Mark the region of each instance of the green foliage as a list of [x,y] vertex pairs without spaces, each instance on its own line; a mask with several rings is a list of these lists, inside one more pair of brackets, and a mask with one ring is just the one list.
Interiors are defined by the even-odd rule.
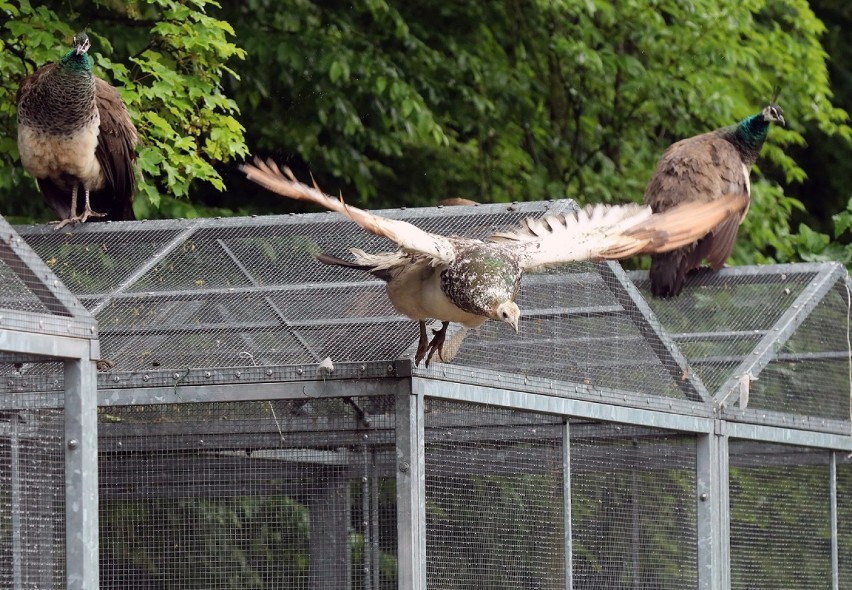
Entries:
[[[237,104],[222,92],[222,79],[225,74],[237,79],[237,73],[227,65],[233,59],[245,59],[245,52],[227,39],[233,36],[231,25],[206,13],[219,5],[213,0],[182,2],[175,0],[102,4],[50,2],[35,7],[27,0],[0,1],[0,11],[10,16],[3,26],[5,42],[0,58],[0,74],[5,80],[18,81],[37,67],[59,59],[75,31],[74,23],[84,23],[93,40],[92,52],[96,74],[117,86],[140,134],[139,167],[144,177],[139,183],[140,197],[137,208],[150,215],[164,196],[187,197],[194,181],[202,181],[221,191],[226,187],[214,164],[247,155]],[[0,87],[0,169],[0,191],[14,195],[16,202],[28,194],[39,203],[41,199],[33,183],[26,179],[18,162],[15,125],[15,95],[17,82]]]
[[[230,161],[252,152],[275,155],[306,177],[310,170],[329,193],[341,189],[349,199],[372,207],[432,204],[445,197],[462,196],[482,201],[506,201],[568,196],[584,201],[638,201],[659,155],[673,141],[732,123],[761,109],[779,86],[789,128],[773,128],[753,180],[755,198],[733,258],[738,263],[800,259],[818,244],[794,228],[798,221],[813,222],[803,207],[827,219],[837,208],[826,210],[796,188],[817,166],[808,156],[811,144],[849,147],[852,136],[845,111],[836,106],[821,38],[824,34],[841,56],[845,38],[817,18],[807,0],[586,1],[516,0],[500,3],[449,4],[438,0],[409,3],[382,0],[273,2],[266,0],[219,4],[208,0],[88,4],[51,2],[37,9],[20,0],[0,0],[0,9],[8,14],[6,51],[0,53],[0,73],[12,80],[59,55],[74,23],[90,23],[98,72],[120,86],[144,139],[139,162],[146,177],[136,209],[142,217],[281,210],[284,205],[241,178]],[[23,186],[36,197],[16,163],[13,86],[0,90],[0,168],[0,205],[15,200],[14,214],[32,217],[32,198],[21,204],[17,198]],[[814,0],[824,15],[851,18],[835,0]],[[228,183],[228,196],[214,194]]]
[[852,221],[852,198],[850,198],[844,210],[834,214],[831,218],[834,229],[833,236],[816,231],[804,224],[800,224],[798,233],[792,236],[791,248],[795,253],[796,257],[809,262],[823,262],[832,261],[841,262],[846,265],[852,264]]
[[238,103],[262,117],[246,124],[250,144],[312,171],[330,192],[340,187],[354,200],[356,193],[371,206],[433,203],[440,198],[457,195],[488,201],[570,196],[590,201],[638,200],[659,155],[672,141],[735,122],[765,105],[778,85],[790,128],[772,130],[755,181],[755,200],[734,259],[740,262],[792,257],[789,219],[804,206],[787,192],[790,185],[803,181],[807,173],[787,152],[804,144],[805,125],[825,137],[850,138],[846,112],[834,106],[820,35],[826,30],[805,0],[762,1],[698,0],[693,2],[593,1],[582,3],[527,0],[452,6],[433,0],[412,5],[381,0],[317,3],[302,0],[284,12],[263,0],[224,8],[251,58],[241,70],[242,83],[231,88]]

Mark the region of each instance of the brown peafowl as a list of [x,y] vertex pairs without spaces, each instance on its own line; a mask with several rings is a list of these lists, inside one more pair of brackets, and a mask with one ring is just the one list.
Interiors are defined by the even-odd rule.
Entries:
[[757,159],[768,133],[770,123],[785,124],[781,107],[771,103],[759,113],[749,116],[736,124],[676,142],[663,153],[645,191],[644,202],[656,212],[663,212],[681,203],[717,199],[725,195],[738,195],[742,197],[742,207],[699,240],[682,248],[665,253],[653,255],[650,270],[651,292],[656,297],[674,297],[681,293],[687,273],[699,268],[703,260],[707,259],[714,271],[720,269],[732,252],[739,226],[747,211],[750,198],[750,169]]
[[[61,218],[57,223],[57,230],[69,224],[84,223],[89,219],[120,220],[134,220],[132,204],[136,184],[135,171],[137,132],[116,89],[93,75],[91,58],[87,54],[91,42],[85,32],[74,36],[73,48],[57,62],[43,66],[22,81],[17,96],[18,145],[22,163],[27,172],[36,178],[46,201]],[[81,187],[84,194],[84,211],[77,215],[78,192]]]

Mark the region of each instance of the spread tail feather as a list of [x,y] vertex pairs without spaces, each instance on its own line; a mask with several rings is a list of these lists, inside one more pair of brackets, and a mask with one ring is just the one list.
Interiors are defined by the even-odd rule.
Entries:
[[377,268],[376,264],[363,263],[348,261],[326,253],[317,254],[315,259],[324,264],[357,270],[367,272],[376,277],[387,282],[391,277],[388,268]]
[[371,272],[374,268],[370,265],[362,264],[345,260],[335,256],[325,253],[317,254],[315,259],[324,264],[359,270],[367,272]]

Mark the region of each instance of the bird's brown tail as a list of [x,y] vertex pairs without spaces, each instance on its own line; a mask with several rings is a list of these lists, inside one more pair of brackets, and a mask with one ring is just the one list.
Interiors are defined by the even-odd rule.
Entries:
[[373,266],[348,261],[326,253],[322,253],[316,256],[317,260],[324,264],[336,266],[369,272],[373,270]]

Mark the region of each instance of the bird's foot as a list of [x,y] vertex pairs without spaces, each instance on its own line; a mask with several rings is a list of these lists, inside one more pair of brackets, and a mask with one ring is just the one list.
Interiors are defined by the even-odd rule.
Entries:
[[427,368],[436,350],[439,358],[443,361],[443,347],[447,330],[450,322],[444,321],[441,328],[437,330],[433,330],[433,337],[428,347],[429,351],[425,364]]
[[442,322],[442,327],[437,330],[433,330],[433,337],[430,342],[427,337],[425,322],[421,321],[419,323],[420,332],[418,346],[415,356],[415,366],[418,366],[421,361],[426,358],[425,364],[427,368],[436,350],[439,357],[443,361],[442,351],[447,329],[450,322]]
[[68,225],[73,225],[85,223],[90,217],[105,217],[107,214],[93,211],[91,209],[87,209],[80,215],[72,215],[65,219],[57,221],[51,221],[50,224],[56,224],[55,230],[57,231]]
[[419,337],[418,346],[415,357],[415,366],[418,366],[423,359],[429,349],[429,344],[426,332],[425,321],[419,321]]
[[91,209],[87,207],[84,211],[80,218],[80,223],[85,223],[89,217],[105,217],[107,213],[102,213],[96,212]]
[[51,224],[55,224],[56,226],[53,230],[57,231],[61,229],[67,225],[75,225],[81,222],[81,216],[72,215],[65,219],[54,221],[48,222]]
[[712,266],[706,265],[702,265],[695,268],[691,269],[687,272],[687,276],[691,277],[698,276],[715,272]]

